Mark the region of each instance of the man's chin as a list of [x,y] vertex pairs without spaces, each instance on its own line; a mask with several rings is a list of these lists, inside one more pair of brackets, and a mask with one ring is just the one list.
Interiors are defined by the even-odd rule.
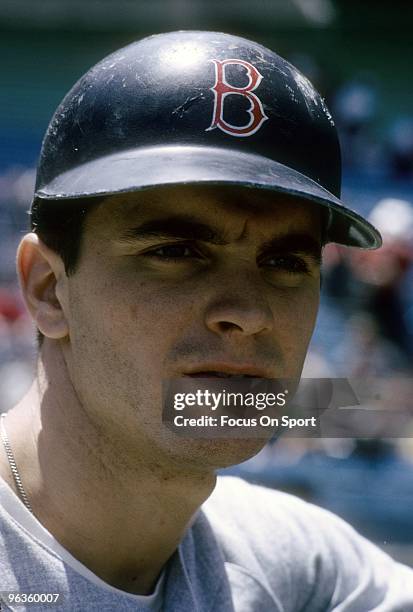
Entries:
[[181,440],[179,446],[173,450],[176,460],[183,461],[187,467],[191,466],[209,470],[223,468],[241,463],[256,455],[264,447],[268,440],[260,438],[250,438],[234,439],[217,438],[215,439],[191,439]]

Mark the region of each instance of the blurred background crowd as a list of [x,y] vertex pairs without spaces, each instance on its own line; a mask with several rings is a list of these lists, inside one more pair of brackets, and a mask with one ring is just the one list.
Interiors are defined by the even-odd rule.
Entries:
[[[253,481],[291,491],[336,512],[396,556],[413,565],[413,392],[411,383],[413,364],[413,93],[411,82],[413,7],[404,1],[306,0],[225,0],[38,0],[0,0],[0,48],[3,59],[0,92],[0,411],[8,410],[30,384],[36,351],[34,330],[20,298],[15,271],[15,252],[21,235],[26,229],[41,139],[51,115],[61,98],[78,77],[104,55],[147,34],[178,29],[205,29],[222,30],[256,39],[293,62],[324,95],[338,126],[343,154],[343,200],[369,218],[383,233],[384,247],[376,252],[365,252],[328,245],[324,255],[322,296],[319,319],[305,367],[307,377],[351,377],[384,381],[387,409],[397,404],[412,415],[412,421],[397,438],[388,436],[385,427],[378,427],[369,437],[323,438],[279,438],[253,459],[228,471]],[[400,384],[395,386],[394,380],[406,382],[402,396]]]

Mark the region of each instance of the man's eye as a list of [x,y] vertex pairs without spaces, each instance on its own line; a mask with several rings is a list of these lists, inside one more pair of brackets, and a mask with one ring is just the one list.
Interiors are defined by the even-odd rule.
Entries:
[[167,245],[153,249],[144,253],[145,256],[152,257],[164,260],[178,260],[194,258],[200,258],[200,254],[196,251],[194,247],[186,244],[174,244],[170,245]]
[[309,267],[305,260],[300,257],[291,255],[281,255],[270,257],[260,262],[260,265],[276,270],[278,270],[292,274],[304,274],[309,273]]

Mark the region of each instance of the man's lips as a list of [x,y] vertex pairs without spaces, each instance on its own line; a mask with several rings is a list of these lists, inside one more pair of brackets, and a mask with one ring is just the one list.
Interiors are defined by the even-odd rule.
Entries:
[[183,375],[195,378],[219,378],[240,377],[267,378],[271,378],[271,372],[267,369],[258,367],[248,364],[235,364],[218,362],[220,363],[216,363],[200,364],[195,366],[183,373]]

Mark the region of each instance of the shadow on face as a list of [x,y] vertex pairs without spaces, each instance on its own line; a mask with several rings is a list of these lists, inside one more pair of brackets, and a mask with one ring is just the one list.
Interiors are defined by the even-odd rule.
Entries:
[[68,359],[72,381],[91,417],[117,437],[124,448],[154,449],[183,460],[217,467],[242,461],[261,448],[266,440],[222,441],[184,440],[173,435],[162,423],[162,381],[198,373],[253,369],[267,378],[298,377],[314,326],[318,306],[323,216],[319,206],[272,192],[216,185],[212,186],[174,186],[109,197],[91,213],[86,222],[79,269],[69,280],[70,305],[69,310],[70,344]]

